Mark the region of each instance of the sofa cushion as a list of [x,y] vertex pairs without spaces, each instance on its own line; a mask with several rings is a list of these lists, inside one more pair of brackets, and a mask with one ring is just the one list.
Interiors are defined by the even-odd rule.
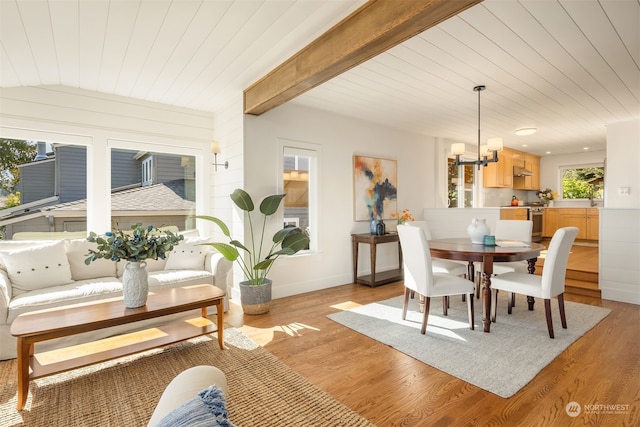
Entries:
[[167,270],[204,270],[204,262],[207,254],[212,247],[202,244],[207,242],[208,240],[204,238],[189,237],[185,239],[177,245],[174,248],[169,254],[165,268]]
[[90,242],[85,239],[74,239],[66,241],[65,248],[70,266],[73,280],[82,280],[103,277],[115,277],[116,271],[116,263],[110,260],[102,258],[94,261],[88,265],[83,261],[88,258],[90,249],[97,250],[97,243]]
[[0,256],[12,283],[14,295],[35,290],[72,282],[71,269],[65,251],[65,241],[58,241],[52,244],[44,244],[31,247],[4,252],[0,252]]
[[99,300],[104,300],[109,297],[116,298],[122,298],[122,284],[114,277],[109,278],[103,278],[84,280],[57,286],[50,286],[45,288],[22,293],[12,299],[9,305],[9,311],[7,323],[11,323],[18,315],[36,310],[47,309],[60,306]]
[[169,287],[184,286],[188,286],[202,284],[213,284],[214,281],[213,274],[205,270],[165,270],[161,271],[149,272],[148,277],[148,281],[150,290]]
[[221,389],[215,386],[210,386],[199,393],[192,399],[186,402],[165,416],[157,425],[159,427],[169,426],[174,427],[192,427],[201,426],[214,427],[218,426],[223,427],[234,427],[234,425],[228,418],[225,399]]

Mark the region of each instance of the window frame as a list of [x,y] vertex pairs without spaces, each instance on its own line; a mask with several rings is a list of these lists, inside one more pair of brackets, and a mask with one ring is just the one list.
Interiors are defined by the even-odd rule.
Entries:
[[[310,242],[308,250],[299,251],[296,255],[301,255],[318,253],[321,246],[319,228],[319,173],[321,162],[321,146],[317,144],[300,141],[279,138],[277,146],[278,153],[277,182],[277,187],[280,193],[284,193],[284,155],[296,155],[309,157],[309,193],[308,197],[309,205],[309,234]],[[284,209],[281,216],[284,222]]]
[[[559,189],[558,194],[558,200],[586,201],[591,199],[587,198],[579,198],[565,199],[564,197],[563,177],[566,170],[571,170],[589,168],[603,168],[606,174],[605,168],[605,162],[597,162],[593,163],[586,163],[578,164],[562,165],[558,166],[558,170],[557,187]],[[603,185],[603,196],[600,198],[593,198],[594,201],[603,201],[604,197],[604,183]],[[605,176],[605,181],[606,179],[606,175]]]

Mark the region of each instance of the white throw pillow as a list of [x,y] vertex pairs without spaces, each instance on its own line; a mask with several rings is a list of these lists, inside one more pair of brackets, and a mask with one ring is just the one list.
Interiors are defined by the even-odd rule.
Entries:
[[13,286],[14,295],[44,288],[71,283],[72,279],[71,270],[65,251],[65,242],[61,240],[52,244],[42,245],[12,251],[0,252],[1,257]]
[[207,253],[211,251],[211,247],[206,245],[202,245],[202,243],[206,243],[208,239],[202,238],[185,238],[169,253],[165,269],[168,270],[204,270],[204,263]]
[[70,266],[72,276],[74,280],[82,280],[105,277],[115,277],[116,273],[116,263],[110,260],[102,258],[94,261],[87,265],[84,263],[85,259],[89,257],[89,249],[97,250],[97,243],[87,241],[86,239],[73,239],[66,242],[65,248]]

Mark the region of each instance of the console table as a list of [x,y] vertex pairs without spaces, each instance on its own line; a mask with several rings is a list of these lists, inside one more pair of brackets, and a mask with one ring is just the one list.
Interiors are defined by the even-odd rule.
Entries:
[[[367,285],[372,287],[401,280],[403,279],[402,260],[402,254],[398,233],[389,233],[382,235],[373,235],[369,233],[362,234],[352,234],[353,278],[353,282]],[[396,269],[380,272],[376,272],[376,261],[377,245],[385,243],[398,243],[399,267]],[[358,277],[358,251],[360,243],[369,244],[370,249],[371,267],[371,274]]]

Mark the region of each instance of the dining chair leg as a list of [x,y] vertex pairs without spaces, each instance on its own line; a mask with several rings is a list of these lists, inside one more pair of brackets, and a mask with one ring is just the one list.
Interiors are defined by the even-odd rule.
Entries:
[[409,298],[411,294],[413,291],[408,288],[405,287],[402,312],[402,320],[406,320],[406,316],[407,312]]
[[426,332],[427,325],[431,298],[429,297],[425,297],[425,308],[423,316],[423,320],[421,330],[421,334],[425,334]]
[[567,325],[565,312],[564,301],[564,297],[563,293],[562,293],[557,296],[559,307],[562,326],[565,329],[567,329]]
[[516,306],[516,293],[514,292],[512,293],[511,294],[511,306],[514,307]]
[[551,312],[551,301],[550,299],[546,299],[544,300],[545,308],[545,312],[547,323],[550,338],[554,339],[554,335],[553,326]]
[[491,322],[496,323],[497,303],[497,296],[498,290],[496,289],[491,289]]
[[444,296],[442,297],[443,311],[443,315],[446,316],[448,315],[449,302],[449,298],[448,296]]
[[473,294],[469,294],[468,299],[467,306],[468,304],[468,313],[469,317],[470,329],[473,330],[475,329],[474,322],[474,301]]
[[513,295],[515,295],[516,294],[512,292],[508,292],[507,301],[508,299],[508,314],[512,314],[512,309],[513,305],[512,303],[513,299]]

